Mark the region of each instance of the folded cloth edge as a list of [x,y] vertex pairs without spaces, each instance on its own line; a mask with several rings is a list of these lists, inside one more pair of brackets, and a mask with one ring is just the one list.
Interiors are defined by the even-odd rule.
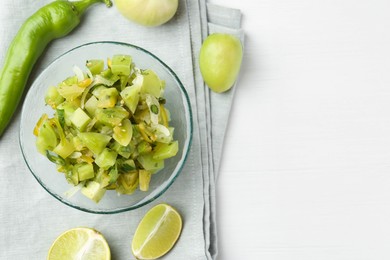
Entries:
[[[216,181],[218,174],[223,142],[230,114],[231,107],[236,87],[223,94],[217,94],[211,91],[204,82],[203,86],[205,89],[207,108],[206,112],[208,121],[208,125],[210,169],[210,215],[210,241],[209,250],[213,259],[216,259],[218,255],[218,242],[217,225],[216,202]],[[239,37],[243,45],[244,37],[244,33],[241,27],[241,22],[242,14],[240,10],[213,4],[207,3],[207,35],[217,32],[228,33]],[[214,108],[214,107],[222,102],[226,106],[225,109],[219,110],[217,115]],[[215,124],[217,117],[222,124],[219,123]],[[224,98],[228,95],[228,99]]]

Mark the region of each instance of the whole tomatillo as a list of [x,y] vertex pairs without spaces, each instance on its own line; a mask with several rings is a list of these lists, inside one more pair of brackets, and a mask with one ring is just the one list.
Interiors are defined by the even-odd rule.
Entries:
[[243,55],[243,51],[241,43],[239,39],[233,35],[220,33],[215,33],[208,36],[203,43],[200,52],[199,63],[202,76],[205,82],[211,90],[218,93],[225,92],[231,88],[236,80],[240,70]]
[[152,27],[161,25],[169,21],[175,14],[177,10],[178,6],[178,0],[115,0],[115,5],[119,12],[126,18],[141,25],[148,26]]

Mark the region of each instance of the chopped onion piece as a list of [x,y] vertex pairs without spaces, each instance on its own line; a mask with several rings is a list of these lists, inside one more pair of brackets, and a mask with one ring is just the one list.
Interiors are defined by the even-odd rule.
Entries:
[[86,72],[89,78],[91,78],[93,81],[94,78],[92,72],[88,69],[90,68],[86,68]]
[[73,71],[76,75],[78,79],[78,81],[81,81],[85,79],[84,73],[83,72],[78,66],[74,65],[73,67]]
[[147,105],[149,109],[150,114],[150,118],[153,125],[158,125],[159,109],[159,103],[156,97],[153,96],[148,94],[145,99]]
[[92,84],[90,84],[84,91],[82,95],[81,102],[80,106],[81,106],[82,109],[84,109],[85,105],[85,100],[87,95],[91,89],[93,87],[97,84],[94,83]]
[[107,86],[111,86],[115,83],[99,75],[96,75],[95,78],[95,83],[94,85],[102,84]]
[[85,106],[85,103],[86,97],[90,90],[97,85],[103,84],[102,82],[98,80],[99,78],[97,77],[99,77],[104,80],[107,80],[102,77],[98,75],[94,78],[97,80],[94,80],[92,84],[91,84],[84,90],[81,98],[81,102],[80,106],[83,110]]
[[74,152],[67,158],[75,159],[80,158],[82,154],[81,152],[76,152],[78,151]]
[[139,69],[137,70],[136,68],[135,74],[136,72],[136,76],[132,82],[132,84],[137,86],[141,86],[143,83],[144,76],[140,73]]
[[169,136],[171,134],[168,128],[163,125],[159,124],[158,123],[155,127],[158,132],[164,134],[162,135]]
[[77,185],[72,187],[64,193],[64,196],[69,199],[72,197],[84,186],[85,182],[84,180],[83,182],[81,182]]

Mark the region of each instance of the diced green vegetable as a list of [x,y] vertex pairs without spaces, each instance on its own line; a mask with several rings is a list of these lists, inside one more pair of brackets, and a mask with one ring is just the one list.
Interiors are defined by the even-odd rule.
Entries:
[[54,152],[60,156],[65,159],[75,151],[76,149],[71,141],[66,140],[61,142],[53,149],[53,153]]
[[75,164],[77,165],[72,165],[67,169],[65,171],[65,175],[68,182],[74,185],[78,185],[79,184],[78,173],[78,166],[79,168],[80,164]]
[[152,147],[150,143],[146,141],[142,141],[138,144],[137,148],[138,154],[142,155],[143,154],[147,154],[151,153],[152,149]]
[[118,90],[122,91],[127,85],[130,79],[129,76],[120,76],[120,89]]
[[96,75],[95,80],[97,83],[105,85],[109,87],[114,85],[120,78],[120,76],[112,73],[111,69],[108,69],[103,71],[98,75]]
[[112,184],[116,182],[119,176],[119,174],[117,168],[118,167],[112,167],[109,172],[108,175],[110,179],[109,180],[109,184]]
[[130,142],[132,137],[133,130],[132,125],[129,119],[123,119],[123,120],[120,125],[115,126],[113,129],[114,132],[113,137],[117,142],[123,146],[127,146]]
[[64,128],[66,123],[65,122],[65,114],[64,109],[56,109],[56,115],[58,118],[58,120],[62,128]]
[[77,168],[78,172],[78,177],[79,181],[82,181],[93,178],[94,176],[94,171],[93,166],[92,164],[84,163]]
[[142,170],[139,170],[139,186],[141,191],[148,191],[149,187],[149,185],[151,178],[151,173],[150,171],[144,170],[140,169]]
[[65,111],[64,112],[65,123],[68,127],[69,126],[72,124],[71,119],[72,116],[75,111],[76,111],[77,108],[78,107],[73,104],[69,102],[66,101],[60,104],[59,104],[57,108]]
[[72,123],[78,130],[83,131],[84,131],[86,127],[91,120],[91,119],[81,108],[77,108],[70,119]]
[[48,150],[46,150],[46,155],[49,160],[54,163],[58,165],[65,165],[65,160],[61,157],[53,152],[52,152]]
[[153,158],[153,159],[158,160],[163,160],[172,157],[176,155],[178,151],[178,141],[173,141],[175,142],[167,143],[169,144],[161,143],[157,144],[154,151]]
[[117,192],[121,194],[132,194],[137,189],[139,181],[138,171],[134,171],[130,172],[121,174],[118,178],[118,183]]
[[75,76],[71,76],[67,78],[58,85],[60,86],[65,85],[69,86],[75,84],[79,83],[78,82],[78,79],[76,75]]
[[141,90],[142,93],[147,93],[152,95],[158,99],[161,95],[161,91],[163,87],[163,83],[162,82],[154,71],[150,70],[145,70],[142,72],[143,78]]
[[118,96],[118,92],[117,89],[112,87],[113,88],[107,88],[100,90],[98,96],[97,95],[98,101],[97,106],[100,108],[110,108],[114,107],[117,101]]
[[101,76],[105,78],[109,78],[113,76],[112,70],[109,68],[105,70],[103,70],[100,74]]
[[139,102],[141,86],[139,85],[132,85],[134,86],[127,87],[123,89],[120,94],[127,107],[128,107],[133,114],[134,114],[136,109]]
[[111,68],[112,73],[118,75],[122,75],[129,76],[131,71],[131,66],[132,60],[131,56],[127,55],[114,55],[112,59],[112,63]]
[[129,112],[125,109],[123,107],[115,106],[117,107],[107,108],[100,108],[96,109],[95,114],[96,119],[101,123],[108,126],[113,127],[118,126],[122,121],[124,119],[129,117]]
[[108,148],[104,148],[102,152],[96,157],[95,162],[98,166],[104,169],[107,169],[114,165],[116,161],[117,157],[118,154],[114,151]]
[[84,89],[76,84],[74,84],[69,86],[67,85],[62,85],[58,87],[58,91],[60,95],[64,98],[68,100],[74,100],[79,97],[83,93]]
[[95,115],[95,111],[98,106],[98,101],[96,97],[95,96],[91,96],[87,101],[84,106],[86,110],[91,117],[94,117]]
[[108,87],[104,85],[98,85],[93,89],[92,94],[97,98],[99,98],[101,91],[107,89]]
[[104,68],[104,61],[102,60],[88,60],[86,63],[86,67],[90,70],[93,75],[94,75],[98,74],[102,72]]
[[126,173],[136,170],[136,166],[134,160],[130,159],[124,161],[121,161],[119,164],[118,168],[119,168],[118,170],[123,173]]
[[59,93],[56,87],[52,86],[50,87],[49,87],[46,93],[45,98],[45,103],[49,105],[54,109],[56,109],[56,107],[64,101],[64,99]]
[[72,138],[72,142],[75,149],[75,150],[80,151],[84,148],[84,145],[80,137],[78,136],[76,136]]
[[93,181],[98,182],[100,185],[100,187],[104,188],[110,185],[110,178],[108,173],[107,170],[103,169],[104,168],[99,168],[97,172],[95,177],[94,177]]
[[107,145],[111,139],[111,137],[107,135],[93,132],[86,132],[84,133],[79,133],[78,136],[81,140],[84,146],[85,146],[90,150],[96,155],[99,155],[104,149]]
[[128,159],[132,153],[134,149],[132,149],[132,146],[130,144],[126,146],[123,146],[116,141],[111,144],[110,148],[114,150],[121,156],[124,158]]
[[88,181],[85,186],[86,187],[82,187],[81,191],[85,196],[94,201],[97,203],[99,202],[105,193],[106,191],[106,189],[102,188],[98,182],[92,181]]
[[164,167],[164,160],[158,160],[154,159],[152,154],[142,154],[144,155],[139,155],[137,158],[137,160],[142,166],[145,170],[148,170],[153,172],[154,173],[160,170]]
[[58,142],[57,136],[56,133],[53,128],[49,123],[48,121],[45,121],[41,127],[38,134],[36,141],[36,145],[39,152],[45,155],[46,155],[46,150],[50,150],[51,151],[57,146]]

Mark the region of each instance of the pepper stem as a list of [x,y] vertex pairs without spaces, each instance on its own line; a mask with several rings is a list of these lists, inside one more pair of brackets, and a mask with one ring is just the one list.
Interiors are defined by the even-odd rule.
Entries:
[[94,4],[100,2],[104,2],[108,8],[112,6],[112,4],[111,0],[80,0],[82,1],[70,2],[72,3],[79,14],[80,15],[84,13],[87,8]]

